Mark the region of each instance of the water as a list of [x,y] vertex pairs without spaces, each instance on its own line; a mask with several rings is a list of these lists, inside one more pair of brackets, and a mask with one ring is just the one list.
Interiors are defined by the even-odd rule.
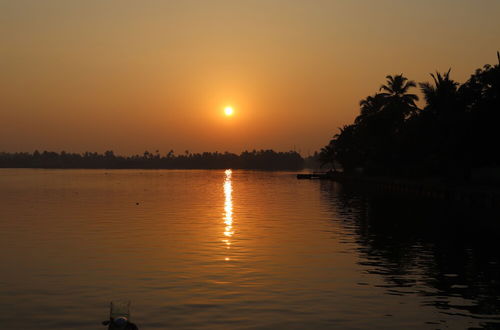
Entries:
[[483,210],[463,211],[451,206],[433,204],[347,190],[335,183],[297,180],[291,173],[239,171],[19,170],[6,169],[0,171],[0,323],[1,329],[100,329],[100,322],[108,317],[110,300],[132,300],[131,317],[142,329],[278,329],[282,328],[395,329],[437,329],[500,328],[500,253],[497,227],[491,225],[491,215]]

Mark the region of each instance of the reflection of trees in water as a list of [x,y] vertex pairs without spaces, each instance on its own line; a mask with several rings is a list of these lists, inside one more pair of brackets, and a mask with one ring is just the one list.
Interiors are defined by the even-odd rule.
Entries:
[[[498,244],[498,235],[500,228],[498,212],[482,209],[466,209],[456,205],[444,205],[438,201],[404,199],[393,196],[349,191],[338,184],[330,182],[321,182],[321,188],[323,197],[341,223],[354,232],[363,264],[368,267],[368,273],[382,275],[388,293],[397,295],[416,294],[428,297],[428,303],[446,313],[453,309],[453,314],[477,317],[500,322],[500,250]],[[500,323],[492,323],[485,322],[483,326],[500,326]],[[468,301],[462,301],[454,298],[462,298]]]

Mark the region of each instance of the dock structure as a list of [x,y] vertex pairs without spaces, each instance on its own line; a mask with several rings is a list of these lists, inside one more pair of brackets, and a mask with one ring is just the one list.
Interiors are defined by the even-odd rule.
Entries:
[[470,205],[482,206],[500,208],[500,187],[496,186],[490,186],[478,185],[467,183],[449,183],[437,181],[414,180],[379,177],[370,177],[355,175],[347,175],[341,172],[314,172],[307,174],[297,174],[297,179],[307,179],[330,180],[351,186],[366,188],[377,191],[411,195],[420,197],[452,201]]
[[329,174],[330,173],[324,172],[312,172],[314,173],[301,174],[297,174],[297,179],[332,179]]

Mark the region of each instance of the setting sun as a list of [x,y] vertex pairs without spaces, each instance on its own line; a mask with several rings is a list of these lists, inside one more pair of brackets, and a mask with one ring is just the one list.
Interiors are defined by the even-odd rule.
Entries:
[[231,106],[227,106],[226,108],[225,106],[224,112],[226,116],[232,116],[234,112],[233,108]]

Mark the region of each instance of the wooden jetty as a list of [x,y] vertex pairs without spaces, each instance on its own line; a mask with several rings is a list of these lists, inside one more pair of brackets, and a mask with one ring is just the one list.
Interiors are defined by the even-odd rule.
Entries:
[[326,172],[314,172],[312,173],[307,173],[297,174],[297,179],[332,179],[330,173]]

